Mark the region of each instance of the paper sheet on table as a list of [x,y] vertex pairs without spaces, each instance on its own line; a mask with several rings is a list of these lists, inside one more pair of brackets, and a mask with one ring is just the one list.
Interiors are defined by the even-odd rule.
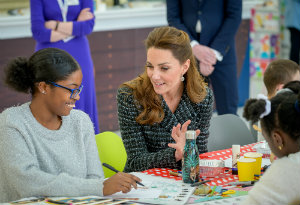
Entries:
[[[270,165],[271,164],[270,159],[266,158],[262,158],[262,163],[261,167],[264,167],[266,165]],[[227,167],[231,168],[232,166],[232,160],[233,159],[229,158],[225,160],[224,159],[225,165],[225,167]]]
[[151,184],[156,180],[166,180],[161,177],[153,176],[142,173],[134,172],[130,174],[132,174],[142,179],[142,183],[146,186],[144,187],[138,185],[138,189],[134,189],[134,187],[129,193],[125,193],[119,192],[114,194],[108,197],[119,198],[141,198],[139,199],[148,198],[158,198],[159,196],[162,192],[162,190],[158,188],[159,189],[152,189],[149,192]]
[[156,176],[148,175],[144,173],[139,173],[135,172],[130,174],[132,174],[140,178],[145,187],[137,186],[142,188],[136,190],[132,189],[132,191],[126,194],[120,193],[120,192],[107,197],[114,198],[129,198],[134,201],[140,202],[141,203],[160,204],[167,205],[165,204],[176,205],[182,205],[186,203],[193,192],[195,188],[190,186],[190,184],[186,184],[181,181],[175,181],[177,180]]
[[153,190],[149,191],[148,189],[140,189],[138,188],[137,190],[133,189],[128,193],[124,193],[120,192],[114,194],[108,197],[111,198],[140,198],[138,199],[147,198],[158,198],[161,192],[161,190]]

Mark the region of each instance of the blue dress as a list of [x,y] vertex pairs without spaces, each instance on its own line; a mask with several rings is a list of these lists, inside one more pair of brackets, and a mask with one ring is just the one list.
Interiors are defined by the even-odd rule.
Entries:
[[84,87],[80,95],[80,100],[76,102],[76,108],[86,112],[90,117],[94,125],[95,133],[99,134],[99,125],[98,121],[97,108],[94,77],[93,66],[88,40],[86,36],[92,32],[94,25],[94,19],[77,22],[77,18],[81,10],[85,8],[90,8],[90,11],[93,11],[93,4],[92,0],[78,0],[78,5],[68,5],[67,21],[73,21],[73,30],[72,35],[76,37],[67,42],[62,41],[54,42],[50,42],[51,30],[44,27],[45,21],[52,20],[64,21],[63,20],[62,14],[57,0],[30,0],[31,16],[31,28],[33,36],[37,43],[36,46],[36,50],[51,47],[59,48],[64,50],[71,54],[77,61],[81,67],[83,75],[82,84]]

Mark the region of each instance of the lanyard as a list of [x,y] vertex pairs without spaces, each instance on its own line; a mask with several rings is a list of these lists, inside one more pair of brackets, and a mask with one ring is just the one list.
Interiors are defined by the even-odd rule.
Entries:
[[66,22],[67,20],[68,5],[68,0],[64,0],[64,4],[62,0],[57,0],[58,3],[62,14],[63,21]]

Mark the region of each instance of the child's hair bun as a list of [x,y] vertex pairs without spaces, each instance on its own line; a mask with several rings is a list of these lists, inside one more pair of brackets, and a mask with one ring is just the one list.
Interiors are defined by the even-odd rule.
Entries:
[[265,112],[265,108],[266,104],[265,100],[261,99],[249,99],[246,103],[244,107],[244,110],[243,117],[250,121],[252,121],[252,123],[259,121],[260,117],[261,114]]

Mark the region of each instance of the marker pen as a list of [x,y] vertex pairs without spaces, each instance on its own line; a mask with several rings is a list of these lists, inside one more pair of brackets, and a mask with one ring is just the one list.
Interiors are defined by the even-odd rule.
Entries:
[[257,181],[244,181],[240,182],[231,182],[227,184],[229,185],[252,185]]
[[183,175],[177,172],[174,172],[170,171],[169,174],[174,176],[178,176],[181,177]]
[[206,181],[202,181],[191,184],[192,187],[198,186],[199,185],[204,184],[211,181],[212,180],[204,180]]

